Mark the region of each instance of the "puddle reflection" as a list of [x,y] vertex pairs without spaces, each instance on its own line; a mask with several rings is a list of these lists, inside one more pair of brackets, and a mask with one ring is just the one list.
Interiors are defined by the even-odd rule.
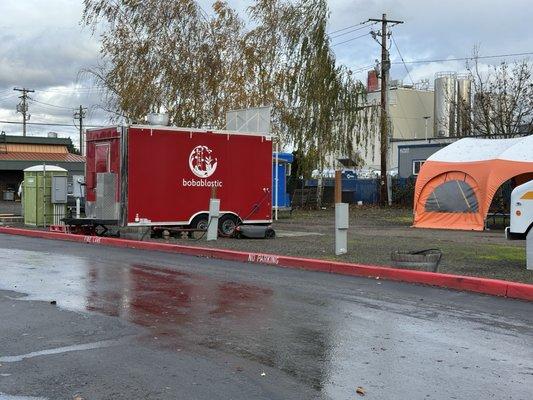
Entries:
[[77,311],[89,311],[122,318],[149,329],[153,339],[157,338],[160,346],[178,349],[185,348],[188,343],[237,355],[284,371],[317,389],[321,389],[327,377],[327,368],[331,339],[329,322],[318,314],[310,315],[307,307],[299,311],[290,309],[291,305],[298,307],[297,303],[285,294],[277,293],[274,288],[263,287],[237,282],[215,280],[203,275],[172,270],[157,266],[142,264],[112,264],[72,257],[54,255],[47,257],[37,256],[34,252],[10,250],[0,253],[0,263],[6,265],[0,284],[0,288],[22,292],[29,295],[25,299],[46,300],[56,299],[58,306]]

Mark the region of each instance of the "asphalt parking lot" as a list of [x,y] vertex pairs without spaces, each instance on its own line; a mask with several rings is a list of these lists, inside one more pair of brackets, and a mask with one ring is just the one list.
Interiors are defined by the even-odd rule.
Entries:
[[503,232],[504,222],[497,219],[496,225],[489,225],[490,229],[482,232],[472,231],[421,229],[412,228],[412,210],[403,208],[353,207],[350,210],[350,227],[348,231],[348,255],[334,256],[334,212],[331,208],[323,210],[296,210],[291,215],[284,213],[273,224],[278,236],[275,240],[246,240],[222,239],[212,242],[170,238],[168,242],[199,246],[208,246],[247,251],[337,260],[358,263],[391,266],[391,253],[396,250],[409,251],[438,248],[444,253],[439,268],[440,272],[533,283],[533,271],[526,269],[526,256],[525,241],[508,241]]
[[27,396],[31,399],[131,399],[138,398],[161,399],[356,399],[359,386],[370,399],[418,398],[422,399],[483,398],[529,399],[533,385],[533,303],[400,283],[190,257],[163,253],[0,235],[0,263],[3,272],[0,281],[0,396]]

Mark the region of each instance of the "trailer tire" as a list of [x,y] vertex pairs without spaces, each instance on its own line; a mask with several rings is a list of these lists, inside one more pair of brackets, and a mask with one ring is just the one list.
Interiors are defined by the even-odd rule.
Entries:
[[218,229],[220,233],[224,236],[233,236],[235,232],[235,230],[238,225],[240,221],[240,219],[236,216],[232,214],[224,214],[219,220]]
[[209,223],[209,218],[208,214],[202,214],[198,215],[191,221],[190,228],[194,229],[203,230],[207,230]]

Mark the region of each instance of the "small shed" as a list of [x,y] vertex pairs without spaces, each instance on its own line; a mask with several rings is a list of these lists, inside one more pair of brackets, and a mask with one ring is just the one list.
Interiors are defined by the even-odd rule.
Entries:
[[425,228],[472,230],[480,231],[484,229],[484,223],[493,198],[497,190],[508,180],[513,180],[517,185],[533,179],[533,135],[524,137],[508,139],[483,139],[467,138],[459,140],[436,152],[422,165],[416,184],[414,202],[414,227]]

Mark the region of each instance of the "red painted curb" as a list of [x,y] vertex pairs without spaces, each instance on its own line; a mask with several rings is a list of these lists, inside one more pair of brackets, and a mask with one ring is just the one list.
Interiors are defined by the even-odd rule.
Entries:
[[512,284],[514,285],[508,285],[507,293],[506,295],[507,297],[533,301],[533,292],[532,287],[533,285],[517,283]]
[[0,233],[49,239],[53,239],[128,248],[170,252],[200,257],[214,258],[231,261],[257,263],[292,268],[354,276],[358,276],[421,284],[512,298],[533,301],[533,285],[508,281],[466,276],[393,268],[374,265],[366,265],[278,255],[273,254],[253,253],[229,250],[151,242],[112,238],[80,235],[7,227],[0,227]]

